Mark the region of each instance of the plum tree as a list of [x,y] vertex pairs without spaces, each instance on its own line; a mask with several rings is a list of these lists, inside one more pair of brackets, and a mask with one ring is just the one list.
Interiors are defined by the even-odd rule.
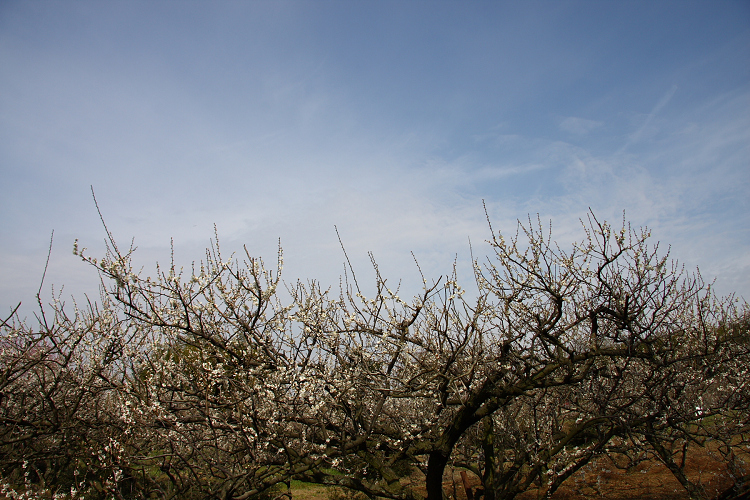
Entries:
[[289,299],[280,298],[281,250],[275,270],[249,254],[223,259],[217,236],[202,261],[186,274],[173,263],[150,277],[132,269],[132,246],[123,252],[109,232],[106,256],[97,260],[76,247],[76,253],[102,275],[102,302],[68,317],[61,301],[51,303],[52,319],[42,314],[35,330],[13,316],[2,322],[0,422],[0,466],[6,495],[47,491],[46,495],[130,498],[213,498],[245,500],[296,479],[358,490],[368,496],[405,500],[443,499],[446,468],[450,463],[475,472],[487,500],[510,499],[533,487],[550,496],[579,469],[604,454],[628,465],[648,452],[665,463],[693,499],[707,496],[704,489],[685,474],[685,449],[711,443],[738,477],[746,474],[749,377],[748,308],[733,298],[717,299],[698,274],[689,274],[649,243],[649,232],[623,225],[617,229],[591,215],[583,222],[584,238],[564,252],[538,220],[520,224],[509,240],[490,228],[493,256],[474,265],[476,292],[466,294],[456,273],[425,283],[421,293],[407,301],[391,290],[376,265],[375,295],[366,298],[351,267],[337,293],[314,282],[288,285]]

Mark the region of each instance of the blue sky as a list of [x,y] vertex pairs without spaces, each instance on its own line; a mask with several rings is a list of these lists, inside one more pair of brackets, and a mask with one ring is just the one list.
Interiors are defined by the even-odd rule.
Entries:
[[92,184],[110,229],[123,244],[135,238],[137,263],[148,272],[156,261],[168,262],[171,237],[179,264],[200,259],[216,225],[226,253],[246,248],[273,264],[279,237],[285,252],[285,279],[317,279],[337,287],[343,259],[334,228],[335,224],[359,273],[371,277],[367,252],[372,250],[390,284],[403,279],[405,291],[414,292],[419,278],[410,253],[414,252],[428,277],[449,273],[455,258],[463,278],[470,284],[469,237],[480,255],[489,235],[481,202],[485,200],[495,228],[514,231],[516,219],[538,214],[553,225],[553,234],[564,243],[580,237],[579,220],[591,207],[600,218],[619,222],[623,211],[635,226],[645,225],[689,270],[698,266],[721,294],[735,292],[750,299],[750,5],[745,1],[348,2],[310,1],[274,2],[4,2],[0,3],[0,268],[0,306],[4,312],[19,301],[31,305],[42,274],[51,230],[56,235],[44,291],[65,285],[64,296],[96,293],[97,274],[71,255],[74,239],[101,256],[104,234],[89,191]]

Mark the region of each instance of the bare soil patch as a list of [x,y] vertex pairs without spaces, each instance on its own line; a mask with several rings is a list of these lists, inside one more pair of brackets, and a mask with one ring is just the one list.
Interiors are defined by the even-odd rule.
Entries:
[[[687,492],[674,476],[661,462],[654,460],[642,463],[632,471],[627,471],[617,468],[608,457],[603,457],[580,470],[565,482],[552,497],[552,500],[587,500],[592,499],[629,500],[679,500],[688,498]],[[709,498],[716,498],[735,484],[725,464],[703,450],[691,454],[686,469],[688,478],[693,482],[703,486]],[[519,495],[518,500],[535,500],[541,496],[540,490],[533,489]],[[463,500],[467,497],[461,481],[453,481],[457,486],[457,500]],[[472,485],[480,485],[478,478],[469,476]],[[452,484],[450,489],[453,494]]]
[[[609,459],[605,457],[580,470],[573,476],[552,496],[552,500],[592,500],[597,499],[620,500],[680,500],[689,498],[686,491],[665,466],[656,460],[643,463],[633,470],[628,472],[617,468]],[[692,482],[702,484],[710,498],[716,498],[734,485],[734,481],[730,475],[726,465],[703,450],[691,454],[686,473]],[[293,500],[354,500],[359,497],[353,492],[348,495],[343,491],[333,492],[329,487],[306,484],[302,487],[298,486],[292,488]],[[448,497],[457,500],[468,500],[459,470],[448,471],[444,487]],[[532,489],[519,496],[518,500],[535,500],[541,496],[541,491]],[[468,472],[467,478],[472,489],[480,485],[479,479]],[[404,481],[421,483],[424,479],[421,474],[417,473]],[[416,489],[425,495],[424,485],[419,485]],[[744,500],[750,500],[749,495],[740,497]]]

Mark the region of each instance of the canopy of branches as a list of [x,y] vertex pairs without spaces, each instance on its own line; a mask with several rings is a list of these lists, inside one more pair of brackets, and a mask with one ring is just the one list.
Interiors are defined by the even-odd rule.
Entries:
[[60,300],[40,308],[34,325],[12,314],[1,322],[0,351],[0,487],[8,498],[174,498],[249,499],[294,479],[355,489],[369,497],[407,500],[443,500],[443,476],[448,465],[464,467],[479,477],[486,500],[511,499],[533,487],[548,497],[579,469],[605,454],[624,467],[655,456],[669,468],[691,498],[706,498],[704,487],[686,476],[684,454],[690,447],[703,447],[723,461],[739,482],[747,475],[750,378],[750,315],[746,304],[715,296],[698,275],[690,275],[648,242],[649,233],[626,226],[615,229],[591,215],[584,223],[586,238],[564,251],[540,223],[520,224],[513,239],[491,230],[492,256],[476,263],[472,292],[466,295],[455,274],[425,283],[421,294],[406,301],[393,292],[378,272],[374,297],[364,296],[353,274],[334,293],[314,282],[287,285],[291,299],[281,300],[280,266],[269,271],[261,260],[248,255],[223,259],[217,240],[189,275],[172,265],[149,278],[133,270],[130,250],[121,251],[110,234],[107,254],[99,260],[76,248],[76,253],[101,273],[103,292],[99,303],[66,308]]

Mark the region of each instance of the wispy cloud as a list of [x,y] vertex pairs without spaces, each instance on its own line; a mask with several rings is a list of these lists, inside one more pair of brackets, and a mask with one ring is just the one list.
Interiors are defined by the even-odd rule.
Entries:
[[650,113],[646,115],[645,119],[639,128],[629,136],[626,142],[618,152],[618,154],[622,154],[630,145],[637,143],[648,129],[654,119],[657,115],[669,102],[678,90],[677,86],[673,85],[661,98],[653,108]]
[[560,130],[577,135],[585,135],[602,126],[604,122],[576,117],[567,117],[559,124]]

